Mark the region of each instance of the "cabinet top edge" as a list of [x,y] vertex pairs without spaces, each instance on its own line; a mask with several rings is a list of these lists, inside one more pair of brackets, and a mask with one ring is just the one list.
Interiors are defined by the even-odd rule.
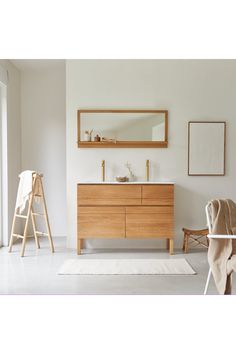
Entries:
[[158,184],[163,185],[161,184],[168,185],[174,185],[175,183],[176,182],[171,182],[167,181],[169,182],[78,182],[77,185],[160,185]]

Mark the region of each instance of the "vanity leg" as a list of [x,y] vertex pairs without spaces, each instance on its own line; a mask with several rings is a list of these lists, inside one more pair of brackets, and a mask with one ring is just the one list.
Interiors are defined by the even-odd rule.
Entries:
[[169,250],[169,239],[166,239],[166,249]]
[[77,244],[77,254],[80,255],[81,254],[81,250],[83,246],[83,240],[82,239],[78,239]]
[[174,240],[173,239],[169,239],[169,254],[172,255],[173,255],[174,247]]

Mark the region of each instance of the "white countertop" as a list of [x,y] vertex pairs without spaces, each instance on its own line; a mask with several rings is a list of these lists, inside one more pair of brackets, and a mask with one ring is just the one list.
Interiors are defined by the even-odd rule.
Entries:
[[128,184],[126,185],[133,184],[175,184],[174,182],[170,181],[142,181],[126,182],[108,181],[103,182],[101,181],[88,181],[84,182],[78,182],[78,184],[110,184],[121,185]]

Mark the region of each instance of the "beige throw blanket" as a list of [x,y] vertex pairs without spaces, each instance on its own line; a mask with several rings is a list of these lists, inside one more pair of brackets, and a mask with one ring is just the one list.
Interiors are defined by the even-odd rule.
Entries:
[[[232,276],[232,272],[236,270],[236,240],[226,239],[210,239],[208,253],[208,260],[210,265],[217,289],[220,294],[231,294]],[[210,211],[212,223],[212,230],[211,234],[220,235],[236,235],[236,205],[230,198],[225,200],[212,200],[210,203]]]

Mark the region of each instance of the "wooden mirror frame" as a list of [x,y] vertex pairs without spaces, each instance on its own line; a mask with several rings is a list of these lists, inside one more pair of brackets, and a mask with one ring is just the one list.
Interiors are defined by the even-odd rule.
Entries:
[[[77,111],[77,117],[78,139],[77,143],[79,148],[168,148],[168,110],[153,110],[149,109],[137,110],[130,110],[108,109],[82,109]],[[93,141],[89,142],[80,140],[80,117],[81,113],[164,113],[165,117],[165,141],[127,141],[107,142],[97,142]]]

